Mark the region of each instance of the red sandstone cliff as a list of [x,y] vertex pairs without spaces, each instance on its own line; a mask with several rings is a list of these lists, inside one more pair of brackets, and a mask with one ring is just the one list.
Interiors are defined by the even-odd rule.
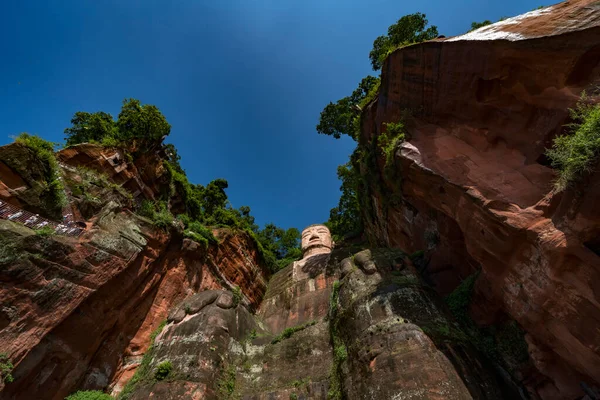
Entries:
[[380,153],[376,160],[383,187],[370,187],[372,211],[365,216],[368,234],[377,242],[414,251],[424,249],[429,260],[428,271],[441,293],[447,293],[471,273],[481,268],[471,314],[481,324],[493,324],[510,316],[526,330],[530,356],[538,372],[526,372],[524,379],[532,395],[548,399],[572,399],[583,394],[579,383],[600,385],[600,259],[598,251],[600,212],[595,204],[600,194],[600,173],[594,172],[578,185],[560,194],[553,191],[554,172],[542,154],[568,121],[567,109],[575,104],[583,90],[596,97],[600,76],[600,10],[595,2],[584,0],[567,2],[486,27],[467,35],[410,46],[393,52],[383,66],[380,94],[363,113],[361,142],[367,146],[384,130],[384,123],[398,121],[409,109],[414,117],[408,122],[410,139],[395,150],[392,178],[384,172],[385,159]]
[[[148,160],[137,160],[136,164],[111,162],[119,152],[85,144],[64,150],[57,156],[63,164],[65,181],[81,182],[84,171],[70,168],[77,165],[106,174],[110,183],[121,185],[126,192],[109,187],[95,189],[94,195],[103,200],[99,210],[87,209],[87,229],[80,238],[72,238],[55,235],[48,237],[36,235],[34,231],[16,223],[0,219],[0,245],[3,249],[0,261],[0,296],[2,303],[0,314],[0,352],[6,352],[15,366],[12,372],[14,382],[0,388],[0,399],[62,399],[77,389],[104,389],[113,384],[116,390],[131,376],[150,341],[150,334],[167,316],[169,310],[187,296],[202,290],[240,287],[243,295],[242,301],[251,308],[256,308],[266,290],[267,271],[261,263],[256,244],[247,234],[220,229],[213,231],[220,243],[211,245],[206,249],[181,235],[175,228],[167,232],[157,229],[148,221],[128,211],[131,199],[123,193],[147,197],[156,193],[161,182],[161,171]],[[19,171],[7,168],[0,171],[1,188],[19,185],[19,191],[5,190],[2,199],[27,207],[13,195],[29,191],[25,178],[18,181]],[[70,196],[75,215],[86,214],[82,202]]]

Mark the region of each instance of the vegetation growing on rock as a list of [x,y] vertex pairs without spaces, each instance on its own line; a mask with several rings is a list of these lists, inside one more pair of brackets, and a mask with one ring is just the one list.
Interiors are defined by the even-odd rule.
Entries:
[[20,174],[36,192],[35,196],[40,204],[41,211],[46,215],[53,218],[59,218],[62,214],[62,210],[66,203],[66,197],[61,179],[60,169],[54,153],[56,144],[45,140],[37,136],[26,133],[22,133],[15,138],[15,142],[25,147],[30,154],[26,157],[22,154],[17,152],[13,154],[9,153],[5,153],[2,158],[4,162]]
[[0,353],[0,379],[5,383],[10,383],[14,381],[14,379],[11,373],[14,367],[11,361],[6,353]]
[[468,31],[470,32],[476,30],[485,26],[491,25],[493,23],[489,20],[485,20],[481,22],[472,22],[471,25],[471,29]]
[[77,391],[76,393],[72,394],[65,398],[65,400],[111,400],[114,398],[109,395],[100,391]]
[[380,70],[384,61],[391,52],[400,47],[429,40],[436,38],[439,34],[436,26],[428,26],[428,21],[425,14],[419,13],[410,14],[402,17],[394,24],[389,27],[387,35],[380,36],[376,38],[373,44],[373,48],[369,54],[369,56],[373,70]]
[[[361,209],[366,213],[370,200],[368,180],[378,182],[376,165],[367,158],[376,148],[360,141],[361,117],[363,110],[378,94],[381,81],[379,77],[367,76],[350,95],[335,102],[330,102],[322,111],[316,129],[318,133],[330,135],[337,139],[346,134],[357,141],[357,147],[347,163],[338,167],[338,177],[342,182],[340,189],[341,195],[338,205],[330,210],[330,217],[327,223],[335,240],[339,240],[347,235],[353,235],[362,231]],[[392,51],[400,47],[436,38],[438,35],[437,26],[429,26],[425,14],[416,13],[404,16],[388,28],[388,34],[377,38],[369,55],[373,69],[380,70],[383,62]],[[391,165],[390,161],[393,156],[393,151],[399,143],[405,140],[405,128],[402,121],[389,123],[386,131],[381,134],[377,141],[386,158],[386,165]]]
[[337,318],[339,310],[339,293],[341,286],[341,281],[335,281],[333,285],[330,301],[329,318],[329,326],[331,343],[334,350],[334,358],[330,374],[330,387],[328,393],[328,399],[333,400],[340,400],[343,398],[342,389],[342,363],[347,359],[347,350],[345,345],[340,337],[338,330],[338,322]]
[[[299,231],[295,228],[285,230],[269,223],[262,230],[255,223],[249,206],[243,206],[238,209],[232,207],[225,191],[229,185],[226,179],[218,178],[205,185],[191,183],[180,163],[180,157],[174,145],[161,143],[169,135],[171,127],[164,116],[156,106],[144,104],[135,99],[125,99],[116,122],[110,114],[103,112],[76,112],[71,121],[72,126],[65,129],[67,146],[87,142],[122,148],[126,155],[133,154],[136,158],[146,153],[160,151],[163,166],[166,172],[167,183],[160,197],[154,200],[143,200],[136,210],[139,214],[150,219],[157,227],[167,230],[174,226],[175,216],[183,224],[184,236],[199,243],[205,248],[217,242],[209,227],[227,227],[247,232],[255,241],[259,252],[270,269],[275,271],[286,266],[301,255]],[[89,196],[84,186],[78,184],[73,187],[90,203],[100,202],[98,198]]]
[[553,167],[558,169],[558,177],[555,186],[558,191],[562,191],[595,168],[600,155],[600,105],[589,103],[587,97],[584,92],[581,100],[574,109],[569,109],[571,117],[574,122],[569,125],[570,134],[558,136],[554,140],[552,148],[548,149],[546,153],[550,159]]
[[311,326],[315,325],[318,321],[312,321],[307,323],[292,327],[284,329],[280,334],[271,340],[271,344],[276,344],[282,341],[282,340],[290,338],[294,333],[301,331]]
[[165,361],[157,365],[156,370],[154,376],[156,380],[160,381],[165,379],[169,376],[173,369],[173,364],[169,361]]
[[156,338],[164,328],[166,325],[166,321],[163,321],[150,335],[150,345],[144,355],[140,364],[136,370],[134,375],[119,394],[117,398],[119,400],[127,400],[132,396],[137,386],[142,383],[151,381],[151,372],[150,363],[152,359],[154,351],[154,343]]

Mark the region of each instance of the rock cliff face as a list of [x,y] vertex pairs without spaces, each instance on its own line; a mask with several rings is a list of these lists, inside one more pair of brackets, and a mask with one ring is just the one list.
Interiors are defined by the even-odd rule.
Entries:
[[[379,176],[379,184],[370,186],[370,209],[365,218],[368,235],[379,244],[413,251],[426,250],[427,271],[438,291],[446,295],[465,277],[480,269],[470,315],[480,324],[491,325],[513,318],[526,331],[530,357],[538,372],[527,371],[523,378],[533,397],[569,399],[582,395],[580,384],[600,384],[600,291],[599,212],[596,203],[600,173],[585,176],[584,181],[560,194],[553,191],[554,174],[543,153],[568,120],[568,108],[574,106],[583,90],[596,97],[600,77],[600,9],[593,1],[570,1],[498,23],[463,36],[410,46],[393,52],[383,66],[380,94],[363,112],[361,144],[369,146],[377,158],[370,172]],[[409,139],[396,148],[391,165],[385,166],[385,157],[373,145],[387,123],[403,119],[408,125]]]
[[[133,373],[150,342],[150,334],[167,316],[169,310],[189,294],[210,289],[228,289],[237,285],[241,286],[241,301],[250,309],[256,308],[266,289],[268,273],[262,265],[255,242],[245,234],[221,229],[213,231],[220,243],[206,248],[183,237],[174,230],[168,232],[157,229],[148,221],[126,210],[132,200],[126,194],[155,193],[160,178],[155,169],[145,168],[146,175],[140,173],[135,165],[121,164],[116,168],[109,162],[116,153],[90,144],[64,150],[60,155],[68,188],[95,174],[71,166],[82,166],[103,173],[110,185],[104,188],[99,185],[92,194],[105,201],[93,200],[91,206],[71,193],[70,198],[75,214],[87,216],[85,233],[79,239],[55,235],[48,237],[36,234],[33,230],[7,220],[0,220],[0,296],[3,300],[0,312],[0,351],[8,355],[15,367],[12,373],[14,382],[1,388],[0,399],[62,399],[77,388],[102,389],[113,386],[118,390]],[[4,183],[6,177],[19,176],[16,170],[0,176]],[[24,204],[10,198],[11,193],[6,193],[4,199],[18,205]],[[28,190],[28,181],[23,179],[21,193]],[[115,184],[123,185],[117,191]]]
[[[597,98],[600,81],[600,8],[594,0],[570,1],[498,23],[459,37],[432,41],[399,49],[384,62],[380,93],[361,114],[361,173],[367,179],[364,224],[371,243],[337,248],[307,256],[270,277],[255,241],[246,234],[222,228],[213,230],[218,242],[206,246],[185,238],[178,227],[163,231],[131,211],[139,200],[156,198],[169,184],[158,153],[148,152],[131,161],[122,152],[84,143],[57,154],[69,203],[66,209],[85,229],[81,237],[50,236],[0,218],[0,349],[14,364],[12,384],[0,382],[0,399],[61,399],[78,389],[100,389],[125,399],[478,399],[580,399],[585,387],[600,386],[600,213],[594,203],[600,195],[600,173],[595,172],[561,194],[553,190],[554,173],[543,153],[568,120],[568,112],[584,89]],[[22,144],[0,147],[0,200],[33,212],[44,212],[48,201],[42,179],[47,172]],[[388,158],[376,145],[387,124],[404,121],[409,135]]]
[[[497,381],[495,376],[466,341],[457,334],[458,330],[434,291],[424,284],[407,256],[402,251],[385,249],[359,251],[362,247],[335,250],[332,254],[316,255],[291,265],[274,276],[258,313],[254,316],[241,306],[237,306],[228,292],[208,291],[188,297],[171,312],[166,326],[156,338],[144,375],[138,377],[137,384],[126,392],[131,394],[131,399],[162,398],[169,399],[218,398],[271,399],[413,398],[424,399],[500,399],[513,393]],[[171,378],[157,383],[152,374],[161,363],[170,362],[172,366]]]

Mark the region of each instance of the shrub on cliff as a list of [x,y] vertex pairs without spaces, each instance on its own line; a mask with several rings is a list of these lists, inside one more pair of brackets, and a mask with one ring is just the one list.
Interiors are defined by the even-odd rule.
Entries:
[[588,103],[585,92],[581,100],[574,109],[569,110],[574,122],[568,126],[571,130],[570,134],[556,137],[551,148],[546,153],[554,167],[558,169],[558,178],[554,185],[559,192],[563,190],[587,173],[591,172],[598,162],[600,154],[600,105]]
[[154,376],[156,380],[160,381],[166,379],[172,371],[173,367],[172,363],[170,361],[166,361],[157,365],[157,367]]
[[11,373],[14,367],[11,361],[6,353],[0,353],[0,379],[5,383],[10,383],[14,381],[14,379]]
[[113,400],[113,397],[107,394],[100,391],[79,391],[73,394],[72,394],[65,398],[65,400]]
[[425,14],[421,13],[415,13],[404,16],[388,28],[388,34],[376,38],[373,44],[373,48],[369,54],[373,70],[380,70],[384,61],[390,53],[399,47],[415,43],[418,43],[436,38],[439,34],[436,26],[431,26],[427,27],[428,21]]
[[169,210],[166,202],[162,201],[155,202],[147,200],[144,200],[141,204],[137,212],[140,215],[150,219],[158,228],[164,229],[168,229],[172,225],[174,221],[174,217]]
[[386,130],[377,137],[378,145],[383,153],[385,158],[385,166],[386,168],[390,167],[392,162],[393,162],[394,152],[398,145],[406,139],[406,133],[404,125],[402,121],[395,123],[385,123]]
[[31,135],[26,133],[22,133],[14,140],[30,149],[37,160],[43,167],[43,183],[44,187],[39,196],[42,201],[45,210],[51,217],[58,218],[62,217],[62,209],[67,203],[58,163],[54,154],[54,150],[56,144],[45,140],[35,135]]

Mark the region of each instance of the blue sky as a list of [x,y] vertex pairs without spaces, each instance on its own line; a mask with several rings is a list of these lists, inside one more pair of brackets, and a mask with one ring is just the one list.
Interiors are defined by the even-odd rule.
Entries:
[[23,132],[35,133],[51,141],[63,142],[63,131],[75,111],[105,111],[117,116],[123,99],[130,96],[159,107],[173,127],[168,140],[178,147],[183,166],[192,182],[205,184],[219,176],[229,181],[228,197],[234,206],[249,205],[259,224],[273,222],[283,227],[299,227],[326,220],[340,193],[335,168],[346,161],[355,144],[349,139],[336,140],[316,133],[315,128],[320,111],[327,103],[349,94],[363,77],[371,72],[368,56],[373,40],[403,15],[419,11],[426,13],[429,21],[448,37],[467,31],[471,22],[516,15],[550,3],[528,0],[479,0],[402,2],[397,0],[208,1],[196,0],[164,1],[65,0],[61,1],[4,1],[0,6],[0,144],[11,142],[10,136]]

